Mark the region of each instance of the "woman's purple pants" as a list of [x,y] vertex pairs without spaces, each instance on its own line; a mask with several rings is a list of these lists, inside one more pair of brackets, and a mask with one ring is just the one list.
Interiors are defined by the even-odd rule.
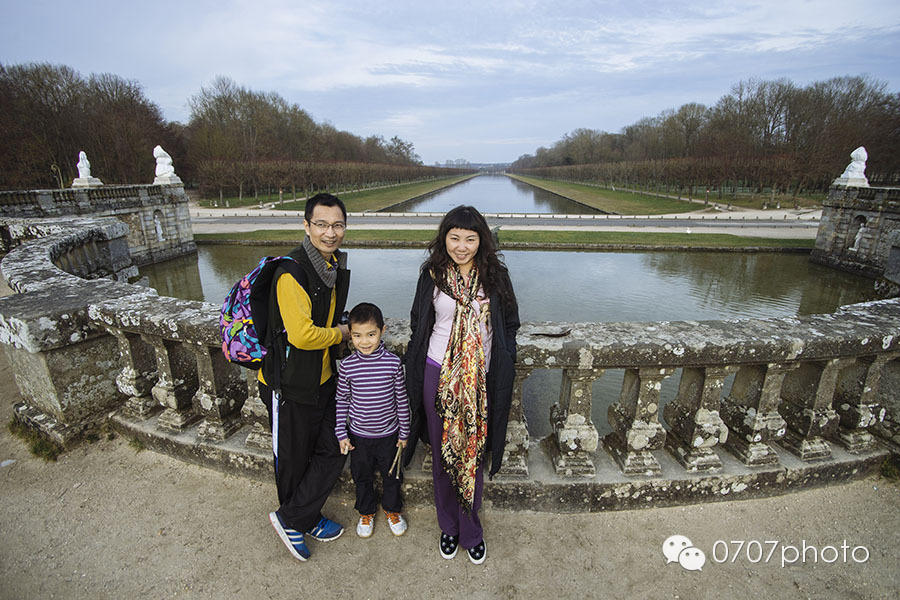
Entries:
[[478,466],[476,478],[473,507],[471,512],[465,511],[458,502],[455,490],[448,475],[443,468],[441,460],[440,442],[442,438],[442,423],[436,413],[435,403],[440,375],[441,366],[431,359],[427,357],[424,374],[423,400],[432,454],[432,464],[434,495],[438,522],[442,532],[453,536],[458,535],[460,545],[466,549],[473,548],[483,540],[483,530],[478,514],[481,505],[483,488],[483,465]]

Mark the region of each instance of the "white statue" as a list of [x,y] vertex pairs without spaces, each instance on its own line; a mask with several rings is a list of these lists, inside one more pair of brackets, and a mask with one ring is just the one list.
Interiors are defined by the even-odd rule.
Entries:
[[156,164],[154,184],[182,184],[181,180],[175,173],[172,158],[161,146],[157,145],[153,150],[153,154],[156,159]]
[[854,242],[848,250],[854,251],[858,251],[861,242],[863,237],[867,231],[867,229],[864,223],[862,223],[859,228],[854,238]]
[[90,168],[90,164],[84,151],[80,151],[78,155],[79,159],[76,165],[79,176],[73,180],[72,187],[93,187],[103,185],[101,180],[91,176]]
[[857,187],[869,187],[865,172],[866,161],[868,157],[867,153],[864,147],[860,146],[850,154],[852,160],[840,177],[834,180],[832,185],[837,185]]
[[79,174],[79,178],[86,179],[91,178],[90,164],[84,151],[79,151],[79,160],[76,166]]

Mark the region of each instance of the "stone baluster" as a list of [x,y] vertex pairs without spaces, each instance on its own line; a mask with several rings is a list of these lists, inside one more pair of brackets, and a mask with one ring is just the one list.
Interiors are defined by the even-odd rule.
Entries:
[[94,274],[98,272],[103,266],[100,257],[100,253],[95,240],[91,240],[88,244],[82,246],[84,262],[89,273]]
[[68,273],[72,273],[72,267],[71,262],[69,259],[68,253],[64,252],[56,257],[53,262],[59,268],[64,271]]
[[687,367],[683,369],[678,391],[675,399],[664,407],[664,414],[669,430],[666,440],[666,447],[675,458],[690,472],[711,472],[720,470],[722,466],[720,458],[712,449],[715,445],[726,442],[729,431],[719,415],[724,379],[737,368],[726,366],[714,367]]
[[763,365],[749,365],[740,367],[734,381],[731,392],[721,409],[721,417],[731,431],[725,444],[745,465],[756,466],[779,463],[777,453],[768,445],[767,441],[777,441],[785,435],[786,423],[778,412],[782,385],[786,374],[798,365],[787,363],[770,363]]
[[192,404],[193,397],[197,390],[197,362],[192,352],[181,343],[146,334],[141,334],[142,339],[153,347],[156,355],[158,380],[151,390],[152,395],[164,409],[158,420],[158,427],[166,431],[180,432],[200,418]]
[[884,419],[885,410],[878,402],[879,386],[884,367],[888,362],[898,357],[900,353],[885,353],[873,356],[858,357],[854,362],[839,374],[834,401],[834,408],[839,416],[839,426],[832,436],[833,440],[845,447],[848,452],[855,453],[866,452],[875,446],[874,436],[867,430]]
[[193,409],[204,418],[198,429],[198,435],[202,440],[223,441],[241,427],[240,408],[246,399],[245,386],[238,367],[229,363],[224,357],[220,347],[212,347],[204,345],[191,345],[197,364],[198,388],[192,399]]
[[674,373],[674,368],[644,367],[638,368],[626,369],[619,401],[608,408],[609,423],[613,431],[603,440],[624,473],[629,476],[640,475],[655,475],[661,473],[661,467],[650,451],[660,449],[665,445],[666,432],[658,421],[661,381]]
[[116,378],[116,384],[119,391],[127,396],[123,410],[126,415],[140,419],[146,419],[159,410],[160,405],[153,397],[151,391],[154,384],[156,373],[156,358],[153,348],[145,343],[139,334],[133,333],[110,327],[106,327],[107,331],[116,338],[123,366]]
[[832,437],[838,425],[838,416],[831,406],[840,372],[853,363],[855,359],[837,358],[826,361],[814,361],[803,363],[794,371],[787,374],[782,387],[780,412],[787,425],[787,430],[782,444],[804,461],[809,461],[829,458],[832,454],[830,445],[824,438]]
[[550,447],[553,464],[557,474],[566,477],[592,477],[596,474],[592,456],[599,444],[599,435],[591,419],[592,403],[592,388],[594,381],[602,375],[605,370],[590,368],[588,369],[563,369],[559,402],[551,407],[550,419],[553,430],[553,439]]
[[260,449],[272,452],[272,437],[269,422],[268,411],[260,396],[257,375],[257,371],[246,370],[246,376],[247,398],[241,410],[241,414],[245,422],[251,423],[251,429],[244,443],[249,447]]
[[524,412],[524,382],[531,372],[531,368],[517,366],[514,379],[510,411],[506,437],[506,443],[502,466],[498,474],[501,479],[524,479],[528,477],[527,456],[529,439]]

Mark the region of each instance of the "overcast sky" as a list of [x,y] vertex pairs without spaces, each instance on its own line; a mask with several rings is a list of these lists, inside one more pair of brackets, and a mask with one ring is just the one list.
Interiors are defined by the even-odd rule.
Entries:
[[69,65],[83,74],[109,72],[141,83],[148,98],[160,106],[166,120],[189,121],[188,99],[221,74],[250,89],[275,92],[308,111],[314,118],[359,135],[399,136],[411,142],[425,163],[461,158],[476,162],[509,162],[580,127],[616,132],[641,118],[694,101],[712,105],[740,80],[787,78],[800,85],[837,76],[867,74],[887,83],[889,91],[900,92],[900,4],[897,0],[680,2],[675,0],[513,2],[343,1],[225,0],[89,1],[0,0],[0,63],[48,62]]

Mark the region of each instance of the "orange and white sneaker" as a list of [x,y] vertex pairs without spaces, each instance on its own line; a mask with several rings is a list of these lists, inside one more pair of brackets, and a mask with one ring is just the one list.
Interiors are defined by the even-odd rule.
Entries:
[[401,514],[397,512],[391,512],[385,511],[385,515],[392,533],[396,536],[400,536],[404,534],[407,529],[407,522]]
[[365,538],[369,537],[373,534],[375,514],[364,514],[360,516],[356,529],[358,536]]

